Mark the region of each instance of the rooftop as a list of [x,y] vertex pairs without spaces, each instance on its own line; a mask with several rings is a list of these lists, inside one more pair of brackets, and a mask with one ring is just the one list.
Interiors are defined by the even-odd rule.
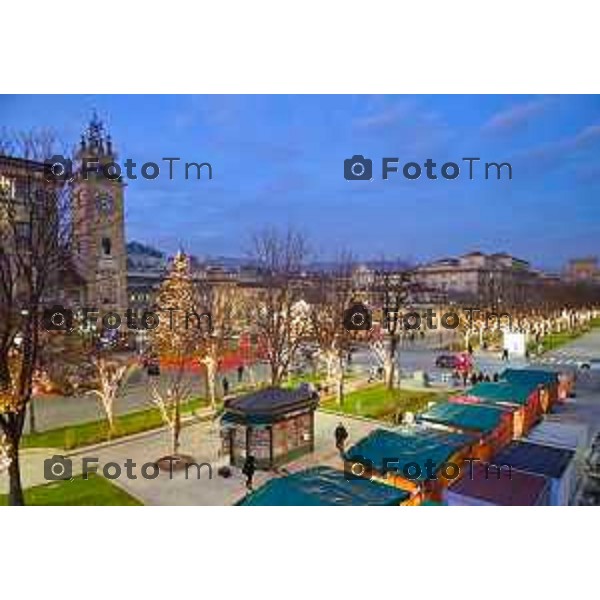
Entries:
[[468,395],[485,399],[489,401],[498,402],[507,402],[521,405],[525,405],[529,397],[537,388],[537,383],[531,383],[521,382],[517,383],[505,382],[483,382],[475,385],[467,391]]
[[561,447],[575,450],[587,447],[589,435],[589,430],[586,424],[569,423],[544,420],[531,430],[527,437],[527,441],[540,444]]
[[233,399],[227,402],[225,406],[225,413],[231,413],[241,416],[276,416],[304,408],[316,408],[318,401],[318,396],[310,387],[302,385],[294,389],[276,388],[272,387],[259,390]]
[[505,506],[530,506],[539,504],[544,495],[548,493],[549,481],[543,476],[516,470],[501,469],[499,470],[492,468],[488,470],[486,466],[480,463],[474,463],[472,470],[449,488],[448,493],[478,499],[494,505]]
[[493,463],[500,465],[509,465],[514,469],[546,476],[546,477],[557,478],[561,477],[574,456],[574,452],[567,449],[537,444],[528,442],[514,441],[494,457]]
[[414,479],[421,480],[427,480],[427,461],[432,461],[435,467],[434,473],[458,451],[467,446],[471,445],[475,440],[474,436],[455,433],[448,433],[422,427],[418,427],[405,430],[392,432],[388,430],[376,429],[353,446],[346,452],[346,459],[359,462],[367,460],[371,462],[374,468],[381,473],[394,469],[401,471],[403,467],[409,463],[417,463],[421,469],[421,475]]
[[500,380],[505,380],[509,382],[520,383],[545,384],[558,382],[558,376],[556,372],[533,369],[505,369],[500,375]]
[[321,466],[298,472],[284,477],[271,480],[241,501],[239,505],[252,506],[317,506],[321,505],[330,506],[378,506],[399,505],[408,499],[410,494],[400,489],[366,479],[356,479],[348,480],[343,472],[332,468]]
[[489,433],[495,429],[502,423],[504,412],[492,406],[488,406],[479,404],[475,404],[443,402],[437,404],[427,411],[419,416],[419,420],[454,427],[466,431],[477,431],[485,433]]

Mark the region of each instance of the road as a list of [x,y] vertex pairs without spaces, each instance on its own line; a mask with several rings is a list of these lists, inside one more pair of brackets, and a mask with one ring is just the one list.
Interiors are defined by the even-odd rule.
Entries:
[[[35,399],[34,404],[37,431],[41,431],[67,425],[105,418],[96,397],[88,395],[68,397],[47,397]],[[448,375],[450,370],[435,367],[435,358],[441,353],[420,340],[413,343],[407,343],[400,347],[399,361],[403,377],[409,377],[416,371],[426,371],[433,382],[441,381],[444,374]],[[600,356],[600,330],[596,330],[558,350],[545,354],[542,360],[534,364],[544,367],[560,366],[564,360],[566,366],[577,357]],[[148,388],[148,378],[143,372],[136,381],[130,383],[123,394],[115,404],[116,415],[152,407]],[[507,367],[522,367],[527,364],[524,359],[511,359],[508,363],[502,361],[499,353],[483,352],[475,352],[474,357],[475,369],[491,376]],[[366,348],[362,348],[354,353],[351,368],[354,373],[366,378],[377,363],[371,351]],[[205,387],[202,378],[196,375],[191,377],[190,384],[193,393],[197,395],[205,395]],[[260,365],[254,368],[254,381],[267,381],[268,371],[266,365]],[[226,373],[232,391],[237,385],[237,372]],[[221,378],[219,378],[219,394],[222,393]],[[243,383],[248,383],[248,373],[246,372]]]

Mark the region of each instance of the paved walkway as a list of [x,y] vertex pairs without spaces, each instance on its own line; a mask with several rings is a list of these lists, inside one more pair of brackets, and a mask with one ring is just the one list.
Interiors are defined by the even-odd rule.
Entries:
[[[155,479],[145,479],[140,475],[143,463],[152,462],[169,452],[169,436],[166,430],[150,432],[126,441],[118,441],[92,450],[86,449],[65,453],[73,462],[73,476],[82,473],[82,457],[97,458],[100,471],[108,462],[115,462],[122,466],[121,476],[113,482],[146,504],[153,505],[230,505],[242,498],[245,493],[244,479],[239,470],[234,468],[232,478],[224,479],[217,475],[218,466],[225,464],[224,459],[219,457],[220,438],[216,426],[210,423],[196,423],[183,429],[181,440],[181,451],[192,455],[198,464],[205,462],[212,466],[212,480],[208,476],[208,467],[203,467],[198,481],[196,468],[192,468],[187,479],[184,472],[174,473],[171,479],[168,472],[162,473]],[[315,423],[315,452],[286,465],[286,470],[295,471],[312,465],[323,464],[343,468],[343,464],[335,448],[333,433],[338,422],[342,420],[349,433],[349,443],[355,442],[373,429],[382,426],[374,422],[317,412]],[[25,487],[47,483],[44,477],[44,460],[63,451],[32,449],[21,452],[22,480]],[[124,464],[129,458],[137,465],[133,470],[138,479],[127,479]],[[272,473],[258,472],[255,479],[256,486],[277,475]],[[0,493],[6,493],[8,488],[6,472],[0,475]]]
[[[149,432],[94,449],[85,449],[67,454],[73,461],[75,475],[81,472],[81,460],[85,456],[98,458],[100,469],[109,462],[115,462],[123,466],[126,459],[131,459],[137,466],[134,471],[138,479],[125,479],[125,467],[115,483],[148,505],[230,505],[241,499],[245,493],[244,480],[239,470],[235,470],[231,478],[225,480],[215,473],[224,460],[219,457],[220,438],[216,426],[210,423],[195,423],[185,428],[182,434],[181,451],[191,454],[198,463],[206,462],[212,465],[213,479],[208,479],[208,469],[204,467],[199,481],[193,468],[187,480],[184,473],[174,473],[172,478],[166,473],[161,473],[155,480],[141,478],[140,470],[143,463],[152,462],[169,452],[168,432],[164,430]],[[286,469],[292,472],[311,465],[323,464],[344,468],[333,443],[333,432],[339,420],[343,421],[350,434],[349,443],[353,443],[381,424],[364,420],[317,412],[315,427],[315,452],[287,465]],[[583,422],[589,426],[591,436],[600,430],[600,376],[596,374],[580,374],[578,379],[577,396],[566,404],[554,418],[567,421]],[[45,483],[43,466],[44,460],[60,451],[34,449],[21,452],[24,487]],[[558,350],[548,355],[560,356],[558,352],[573,352],[596,356],[600,355],[600,331],[596,330]],[[259,485],[276,474],[258,472],[255,484]],[[71,410],[75,410],[79,421],[85,409],[77,405],[77,399],[73,399]],[[5,473],[0,475],[0,493],[6,493],[8,485]],[[129,406],[135,405],[135,396]]]
[[535,363],[548,366],[559,366],[563,365],[576,367],[580,361],[592,358],[600,359],[600,327],[595,329],[584,335],[555,350],[545,353],[541,356],[532,360]]

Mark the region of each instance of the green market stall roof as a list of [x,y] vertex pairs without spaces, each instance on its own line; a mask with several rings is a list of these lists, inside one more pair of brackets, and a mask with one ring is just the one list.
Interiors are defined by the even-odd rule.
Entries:
[[500,380],[505,380],[511,383],[520,384],[530,384],[534,385],[545,384],[558,384],[558,375],[556,372],[533,369],[505,369],[500,375]]
[[410,497],[409,493],[393,487],[366,479],[357,479],[347,480],[344,472],[331,468],[322,466],[304,470],[284,477],[270,480],[254,492],[248,495],[237,504],[244,506],[381,506],[400,505]]
[[229,400],[225,405],[222,420],[224,424],[228,422],[239,423],[267,423],[275,421],[288,415],[301,411],[316,409],[319,401],[319,395],[308,387],[300,386],[295,389],[288,389],[271,387],[263,389]]
[[418,420],[457,428],[468,432],[473,431],[488,433],[492,431],[501,425],[504,413],[493,406],[487,406],[479,404],[462,404],[446,402],[438,404],[419,416]]
[[494,402],[507,402],[524,406],[526,405],[529,397],[537,389],[537,384],[532,383],[490,382],[484,382],[476,385],[466,392],[469,396],[473,396]]
[[472,435],[444,432],[424,427],[415,427],[402,431],[392,431],[381,429],[374,430],[350,448],[344,455],[347,460],[362,463],[368,460],[379,473],[390,471],[390,467],[399,471],[406,465],[410,463],[417,463],[420,468],[420,475],[414,478],[421,481],[427,480],[428,461],[432,461],[434,468],[430,470],[435,473],[458,451],[476,442],[477,438]]

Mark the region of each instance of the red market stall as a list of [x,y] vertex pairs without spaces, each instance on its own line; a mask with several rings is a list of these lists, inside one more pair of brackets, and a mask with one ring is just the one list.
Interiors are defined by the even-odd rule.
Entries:
[[561,395],[565,395],[565,399],[571,392],[572,383],[570,379],[565,378],[562,383],[562,389],[559,376],[557,372],[535,369],[507,369],[500,374],[500,380],[515,384],[535,386],[539,387],[540,404],[544,413],[550,412],[552,407],[559,399]]
[[452,481],[460,476],[465,459],[473,456],[473,446],[477,444],[477,439],[473,436],[436,430],[428,427],[413,427],[394,431],[375,429],[349,449],[345,454],[346,466],[360,476],[382,481],[411,493],[411,503],[418,504],[425,500],[441,500],[444,488]]
[[502,406],[479,403],[444,402],[436,405],[418,417],[419,421],[432,426],[441,427],[453,432],[471,434],[478,438],[478,444],[473,447],[473,457],[478,459],[487,461],[497,452],[512,441],[513,435],[513,421],[511,412]]
[[541,419],[542,409],[540,403],[538,384],[515,384],[507,382],[484,382],[476,385],[468,391],[468,395],[480,398],[483,403],[515,407],[516,409],[513,415],[513,437],[520,437],[524,435]]

